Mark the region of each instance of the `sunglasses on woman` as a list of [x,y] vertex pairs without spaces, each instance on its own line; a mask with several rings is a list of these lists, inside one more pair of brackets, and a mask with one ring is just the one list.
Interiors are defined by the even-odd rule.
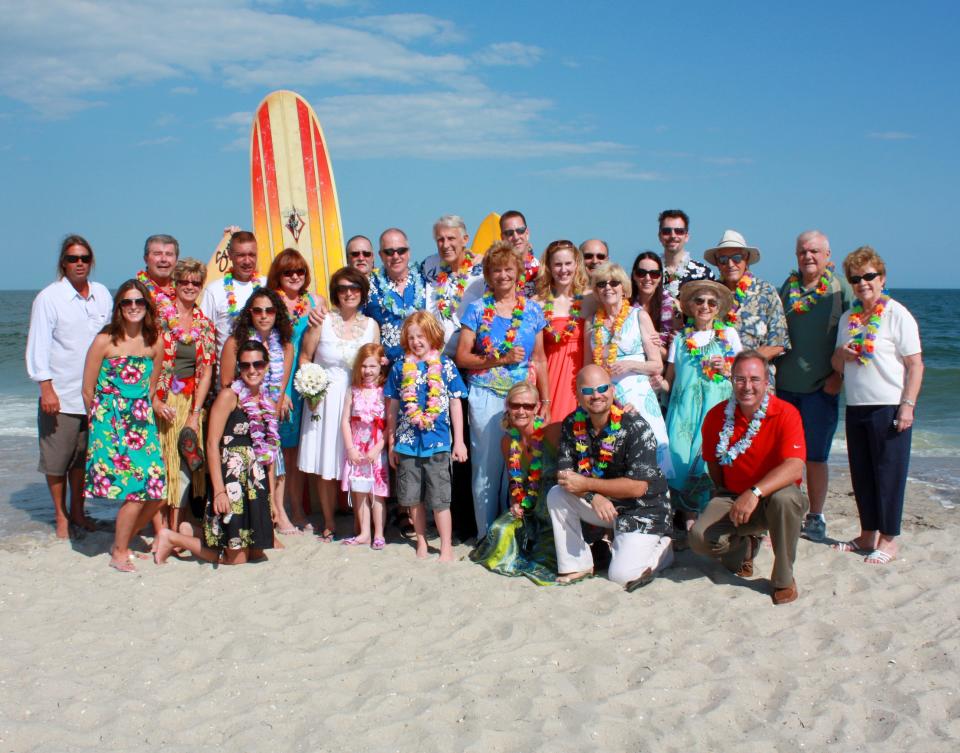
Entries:
[[598,281],[595,285],[596,288],[601,290],[608,287],[615,288],[621,286],[621,281],[616,279],[606,281]]
[[731,263],[736,264],[740,264],[745,258],[744,254],[737,253],[735,254],[722,256],[718,255],[716,258],[718,266],[723,266]]
[[238,364],[238,368],[242,371],[246,371],[250,370],[261,371],[266,367],[267,363],[265,360],[256,360],[254,361],[240,361]]
[[202,287],[202,282],[198,280],[189,279],[185,278],[179,278],[175,280],[176,285],[180,287]]
[[595,392],[598,394],[604,394],[613,386],[609,383],[594,387],[580,387],[580,393],[585,396],[592,396]]
[[251,307],[251,312],[255,315],[271,315],[275,314],[276,310],[275,306],[268,306],[264,307],[258,306]]
[[516,402],[510,402],[509,405],[510,410],[524,410],[530,412],[536,409],[536,403]]
[[718,308],[718,300],[714,298],[697,297],[693,299],[694,305],[700,306],[705,305],[712,309]]
[[282,272],[282,277],[292,277],[305,276],[307,270],[303,269],[287,269]]
[[656,269],[638,269],[634,272],[634,276],[642,279],[648,277],[652,279],[659,279],[661,276],[661,272]]
[[147,301],[142,297],[138,298],[126,298],[119,301],[119,306],[124,309],[136,307],[145,307]]
[[863,281],[871,282],[875,279],[880,276],[880,272],[870,272],[862,275],[852,275],[848,277],[848,280],[851,285],[855,285]]
[[341,295],[346,294],[352,294],[357,293],[358,295],[361,291],[361,287],[356,284],[338,284],[335,289],[337,293]]

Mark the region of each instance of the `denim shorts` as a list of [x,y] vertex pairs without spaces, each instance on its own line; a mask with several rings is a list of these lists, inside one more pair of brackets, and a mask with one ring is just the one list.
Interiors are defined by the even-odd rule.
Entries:
[[777,396],[797,408],[801,416],[805,437],[807,457],[807,462],[827,462],[832,442],[838,424],[839,412],[839,395],[829,395],[821,389],[811,393],[798,393],[785,390],[777,390]]

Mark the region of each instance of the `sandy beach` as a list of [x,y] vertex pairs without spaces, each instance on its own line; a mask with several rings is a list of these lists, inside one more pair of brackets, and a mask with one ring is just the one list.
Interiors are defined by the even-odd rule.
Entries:
[[[266,563],[227,569],[173,559],[164,568],[140,561],[138,575],[122,575],[107,568],[110,533],[101,531],[73,544],[22,534],[0,544],[0,751],[195,751],[212,748],[237,751],[720,751],[724,750],[955,751],[960,739],[960,691],[957,686],[960,646],[960,587],[956,580],[955,515],[915,485],[908,491],[901,559],[889,567],[866,566],[861,558],[802,540],[797,565],[800,599],[790,606],[772,607],[765,582],[773,558],[768,547],[758,557],[756,579],[744,582],[685,550],[665,576],[631,595],[601,577],[570,587],[539,588],[527,581],[494,575],[467,560],[465,545],[452,566],[415,561],[410,545],[393,542],[381,553],[294,537]],[[848,538],[858,531],[848,478],[836,476],[827,506],[831,536]]]

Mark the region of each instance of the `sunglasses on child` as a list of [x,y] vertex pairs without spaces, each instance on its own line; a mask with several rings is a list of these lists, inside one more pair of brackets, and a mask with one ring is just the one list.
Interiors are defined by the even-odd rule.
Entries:
[[585,396],[591,396],[595,393],[600,394],[605,394],[612,386],[612,384],[608,383],[594,387],[580,387],[580,393]]

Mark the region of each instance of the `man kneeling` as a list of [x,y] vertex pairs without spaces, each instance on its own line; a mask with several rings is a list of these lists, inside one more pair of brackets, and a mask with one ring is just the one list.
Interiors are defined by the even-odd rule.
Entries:
[[614,387],[607,372],[598,366],[588,364],[577,376],[579,408],[563,421],[558,463],[558,484],[551,489],[547,498],[555,539],[560,583],[569,583],[593,574],[593,558],[582,531],[581,521],[615,530],[608,577],[630,591],[651,581],[659,570],[669,566],[673,558],[667,523],[670,512],[666,481],[657,464],[656,439],[648,424],[638,414],[626,413],[614,401]]
[[753,563],[763,532],[769,531],[774,554],[772,580],[774,605],[793,602],[798,595],[793,569],[802,521],[810,503],[799,487],[806,456],[804,433],[799,412],[791,404],[768,394],[768,360],[756,350],[745,350],[737,355],[732,366],[733,397],[709,410],[702,428],[702,452],[717,492],[690,532],[689,545],[697,553],[718,558],[731,571],[744,577],[753,576]]

